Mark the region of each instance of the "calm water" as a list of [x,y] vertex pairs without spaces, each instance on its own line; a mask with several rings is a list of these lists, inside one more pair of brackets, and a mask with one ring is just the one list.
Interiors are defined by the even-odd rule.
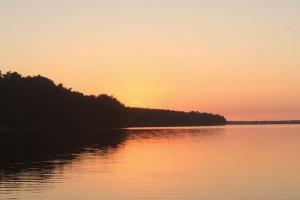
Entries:
[[167,200],[171,199],[196,200],[300,200],[300,125],[267,125],[265,126],[234,126],[201,128],[161,128],[122,130],[109,133],[105,133],[106,137],[99,137],[99,131],[70,131],[66,134],[61,134],[61,130],[30,133],[11,133],[0,136],[0,199],[45,200],[80,200],[84,199],[95,200],[103,199],[122,200]]

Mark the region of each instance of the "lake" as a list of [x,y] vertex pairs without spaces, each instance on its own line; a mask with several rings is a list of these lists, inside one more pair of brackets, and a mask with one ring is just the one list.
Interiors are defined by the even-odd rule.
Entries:
[[192,127],[166,128],[145,128],[110,131],[106,133],[94,130],[56,130],[19,133],[13,132],[0,135],[0,199],[45,200],[97,200],[101,199],[110,200],[196,200],[300,200],[300,125],[274,125],[244,126]]

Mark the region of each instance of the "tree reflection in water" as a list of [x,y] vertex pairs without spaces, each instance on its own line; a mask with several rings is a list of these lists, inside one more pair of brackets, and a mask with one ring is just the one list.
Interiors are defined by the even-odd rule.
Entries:
[[88,129],[72,129],[58,129],[36,130],[8,131],[0,133],[0,185],[4,182],[11,182],[13,183],[22,182],[22,179],[27,180],[31,180],[36,182],[41,181],[45,181],[53,176],[53,170],[57,171],[65,165],[69,164],[81,154],[87,152],[100,152],[101,155],[109,154],[116,150],[121,143],[126,139],[127,135],[125,131],[120,129],[110,130]]

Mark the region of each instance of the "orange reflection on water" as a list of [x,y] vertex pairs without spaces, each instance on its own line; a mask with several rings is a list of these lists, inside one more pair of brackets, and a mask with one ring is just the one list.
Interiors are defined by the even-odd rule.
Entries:
[[69,164],[65,165],[58,174],[58,169],[53,172],[55,176],[61,178],[59,182],[50,184],[54,188],[42,190],[34,196],[29,192],[19,192],[18,196],[24,199],[100,199],[164,199],[189,199],[226,200],[237,199],[241,200],[256,199],[270,199],[274,200],[285,199],[300,199],[300,175],[299,171],[300,165],[299,157],[300,153],[300,126],[285,126],[273,125],[271,126],[235,126],[199,128],[167,128],[139,129],[127,130],[127,138],[116,148],[103,150],[99,149],[83,152]]

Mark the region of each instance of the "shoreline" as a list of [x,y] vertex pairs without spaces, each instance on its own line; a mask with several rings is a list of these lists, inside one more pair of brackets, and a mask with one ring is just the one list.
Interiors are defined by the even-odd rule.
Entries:
[[91,130],[100,130],[104,131],[120,129],[132,130],[137,129],[143,129],[164,128],[185,128],[206,127],[221,127],[225,126],[244,125],[300,125],[300,120],[294,120],[288,121],[289,120],[285,121],[229,121],[225,124],[221,124],[201,125],[182,125],[176,126],[177,125],[172,125],[144,126],[139,126],[117,127],[78,127],[62,126],[57,127],[59,126],[48,127],[50,126],[42,127],[0,127],[0,132],[11,131],[22,130],[33,131],[37,130],[50,129],[55,130],[68,129],[72,130],[76,129]]
[[264,121],[227,121],[227,124],[225,125],[291,125],[300,124],[300,120],[287,120],[271,121],[266,120]]

